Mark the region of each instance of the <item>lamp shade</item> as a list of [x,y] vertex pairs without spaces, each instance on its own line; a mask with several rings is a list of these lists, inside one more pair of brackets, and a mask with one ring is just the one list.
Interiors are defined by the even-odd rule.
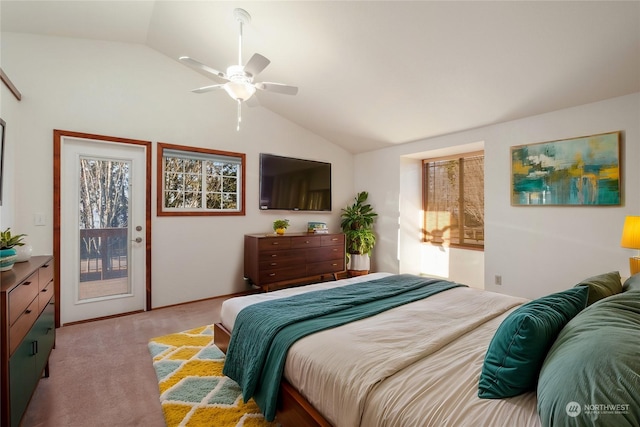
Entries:
[[225,83],[223,87],[226,92],[235,100],[245,101],[251,97],[255,93],[256,89],[253,85],[247,82],[239,81],[232,81]]
[[621,241],[621,246],[625,248],[640,249],[640,216],[627,216],[624,224]]

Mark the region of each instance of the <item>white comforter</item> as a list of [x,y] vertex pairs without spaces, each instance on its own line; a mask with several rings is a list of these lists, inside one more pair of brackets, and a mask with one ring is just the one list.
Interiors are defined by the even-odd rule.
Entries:
[[[534,392],[508,399],[488,400],[477,398],[477,385],[486,349],[495,331],[507,313],[527,300],[470,288],[455,288],[432,296],[344,326],[317,333],[298,341],[288,352],[284,376],[334,426],[500,426],[539,426]],[[324,287],[335,286],[382,277],[386,272],[352,279],[227,300],[222,307],[222,322],[231,330],[236,314],[245,306],[264,299],[272,299]]]

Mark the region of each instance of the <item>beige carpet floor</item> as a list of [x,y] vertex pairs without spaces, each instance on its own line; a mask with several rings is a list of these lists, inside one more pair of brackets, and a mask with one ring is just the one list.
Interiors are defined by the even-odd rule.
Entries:
[[41,379],[23,419],[22,427],[127,427],[131,426],[158,427],[165,426],[160,404],[157,380],[147,345],[149,340],[155,337],[214,323],[220,320],[220,306],[225,299],[221,298],[154,310],[138,314],[63,327],[56,330],[56,346],[50,358],[50,377]]

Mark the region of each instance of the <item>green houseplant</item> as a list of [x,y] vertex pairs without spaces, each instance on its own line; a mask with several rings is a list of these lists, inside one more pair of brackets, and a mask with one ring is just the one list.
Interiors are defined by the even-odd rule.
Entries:
[[26,234],[12,235],[9,227],[4,231],[0,232],[0,271],[9,271],[13,266],[17,257],[17,252],[13,247],[25,245],[22,241]]
[[370,204],[366,203],[368,196],[368,192],[362,191],[356,195],[353,204],[342,209],[341,218],[341,228],[345,235],[346,245],[346,249],[348,258],[350,275],[355,275],[355,271],[364,272],[358,274],[366,274],[369,270],[371,253],[376,241],[376,237],[373,231],[373,225],[374,221],[377,216]]
[[280,235],[284,234],[289,225],[289,220],[287,219],[278,219],[273,222],[273,228],[276,233]]

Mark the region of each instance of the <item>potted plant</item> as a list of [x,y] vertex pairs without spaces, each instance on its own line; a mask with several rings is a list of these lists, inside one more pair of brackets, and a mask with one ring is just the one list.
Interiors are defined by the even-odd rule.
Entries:
[[17,257],[17,252],[13,247],[25,245],[22,241],[26,234],[12,235],[9,227],[4,231],[0,232],[0,271],[9,271],[13,266]]
[[368,196],[368,192],[362,191],[356,195],[355,201],[352,205],[342,209],[341,218],[341,228],[345,235],[346,245],[346,249],[348,260],[348,274],[351,276],[359,275],[368,273],[370,268],[370,256],[373,248],[376,242],[376,237],[373,231],[373,222],[377,216],[370,204],[366,203]]
[[273,222],[273,228],[275,232],[279,235],[283,235],[288,227],[289,225],[289,220],[287,219],[278,219]]

